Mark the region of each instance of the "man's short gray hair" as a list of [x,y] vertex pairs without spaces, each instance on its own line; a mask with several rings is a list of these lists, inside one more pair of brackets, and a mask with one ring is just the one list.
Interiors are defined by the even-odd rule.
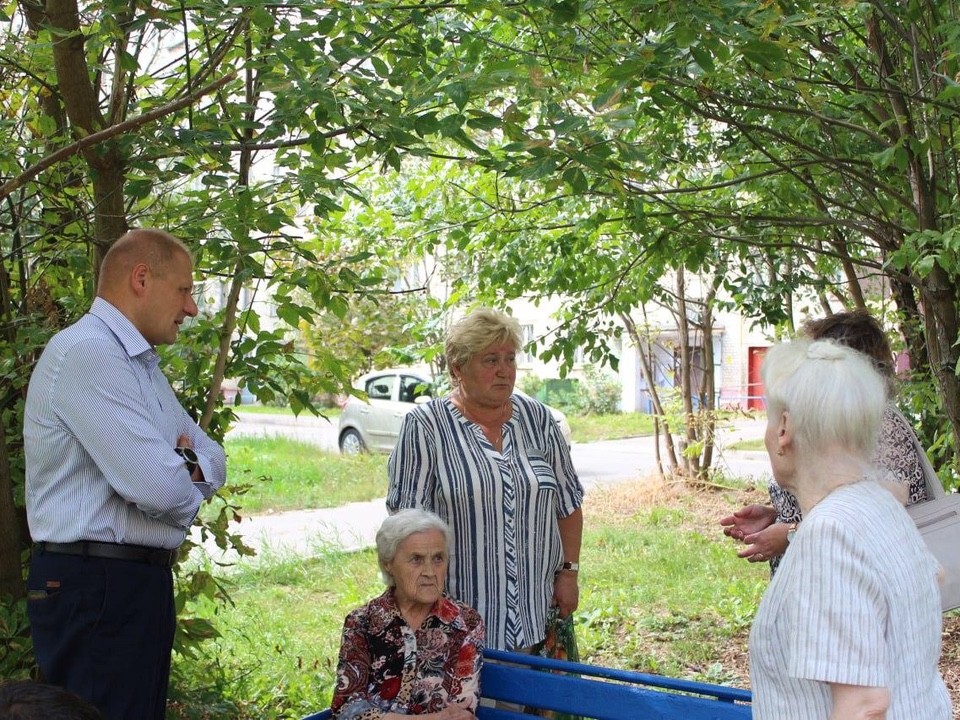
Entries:
[[447,523],[435,513],[417,508],[407,508],[398,511],[384,520],[376,535],[376,544],[379,566],[384,583],[391,587],[396,584],[386,567],[395,557],[399,545],[411,535],[421,532],[438,531],[442,533],[448,556],[451,548],[451,532]]

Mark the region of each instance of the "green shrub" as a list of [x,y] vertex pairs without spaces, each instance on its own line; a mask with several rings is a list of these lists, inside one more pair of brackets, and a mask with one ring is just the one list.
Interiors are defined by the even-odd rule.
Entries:
[[584,411],[591,414],[604,415],[620,413],[621,384],[618,378],[607,370],[591,365],[586,365],[583,370],[584,376],[578,387]]
[[581,414],[584,409],[579,387],[579,380],[572,378],[552,378],[544,381],[544,387],[538,399],[560,410],[569,415]]
[[29,676],[34,665],[32,642],[29,633],[29,624],[26,612],[26,601],[23,597],[15,602],[9,594],[0,598],[0,678],[9,679],[25,679]]
[[519,378],[516,384],[521,391],[534,398],[540,399],[545,385],[544,380],[534,373],[528,373]]

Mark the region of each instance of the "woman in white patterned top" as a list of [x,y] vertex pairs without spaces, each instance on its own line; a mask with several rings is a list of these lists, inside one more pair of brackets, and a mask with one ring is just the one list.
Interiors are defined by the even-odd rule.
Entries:
[[[893,356],[888,340],[880,324],[865,310],[836,313],[821,319],[807,322],[802,329],[809,339],[830,339],[860,352],[871,359],[875,368],[885,378],[888,402],[884,413],[873,463],[889,473],[892,479],[904,487],[908,505],[927,500],[923,467],[914,442],[914,431],[892,402],[895,392],[895,377],[892,364]],[[787,549],[791,530],[795,530],[803,517],[796,498],[777,483],[776,479],[771,479],[768,487],[772,506],[756,504],[748,505],[720,521],[726,535],[742,542],[745,547],[737,554],[751,562],[769,561],[773,575]]]
[[574,470],[569,450],[548,408],[536,400],[513,393],[520,336],[518,321],[503,313],[481,307],[453,326],[446,339],[446,361],[454,389],[449,395],[419,406],[405,416],[397,445],[389,460],[388,510],[417,506],[436,513],[451,526],[454,540],[446,584],[451,595],[480,611],[486,626],[488,647],[506,650],[527,650],[544,639],[549,606],[557,605],[563,617],[577,608],[583,489]]
[[951,720],[950,698],[938,670],[942,627],[937,564],[895,492],[898,486],[876,473],[871,461],[886,401],[884,381],[864,355],[832,341],[799,340],[770,348],[762,369],[767,397],[768,423],[764,441],[777,483],[797,497],[804,519],[760,604],[749,639],[754,720]]

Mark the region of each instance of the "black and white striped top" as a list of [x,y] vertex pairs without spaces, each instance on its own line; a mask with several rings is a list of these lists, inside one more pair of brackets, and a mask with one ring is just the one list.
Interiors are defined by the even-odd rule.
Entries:
[[[133,324],[111,303],[97,297],[88,314],[50,339],[31,377],[24,414],[27,514],[33,541],[66,542],[89,540],[174,549],[181,544],[204,498],[210,496],[226,481],[225,451],[197,426],[180,404],[158,366],[159,356]],[[206,483],[193,483],[182,459],[173,449],[181,433],[191,437]]]
[[503,427],[502,452],[497,451],[478,426],[467,419],[447,397],[417,407],[405,417],[397,445],[389,460],[388,510],[417,506],[435,512],[449,523],[453,532],[453,545],[446,588],[451,595],[479,611],[486,625],[488,646],[504,650],[530,646],[543,639],[548,608],[552,601],[554,574],[563,561],[557,519],[569,516],[581,506],[584,490],[575,472],[568,448],[548,408],[531,398],[514,395],[512,416]]

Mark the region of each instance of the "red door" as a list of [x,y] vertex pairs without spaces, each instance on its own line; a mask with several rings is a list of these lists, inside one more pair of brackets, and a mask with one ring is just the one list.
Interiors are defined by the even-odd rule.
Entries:
[[760,371],[760,369],[768,347],[751,347],[748,352],[747,408],[750,410],[761,410],[765,409],[764,392]]

